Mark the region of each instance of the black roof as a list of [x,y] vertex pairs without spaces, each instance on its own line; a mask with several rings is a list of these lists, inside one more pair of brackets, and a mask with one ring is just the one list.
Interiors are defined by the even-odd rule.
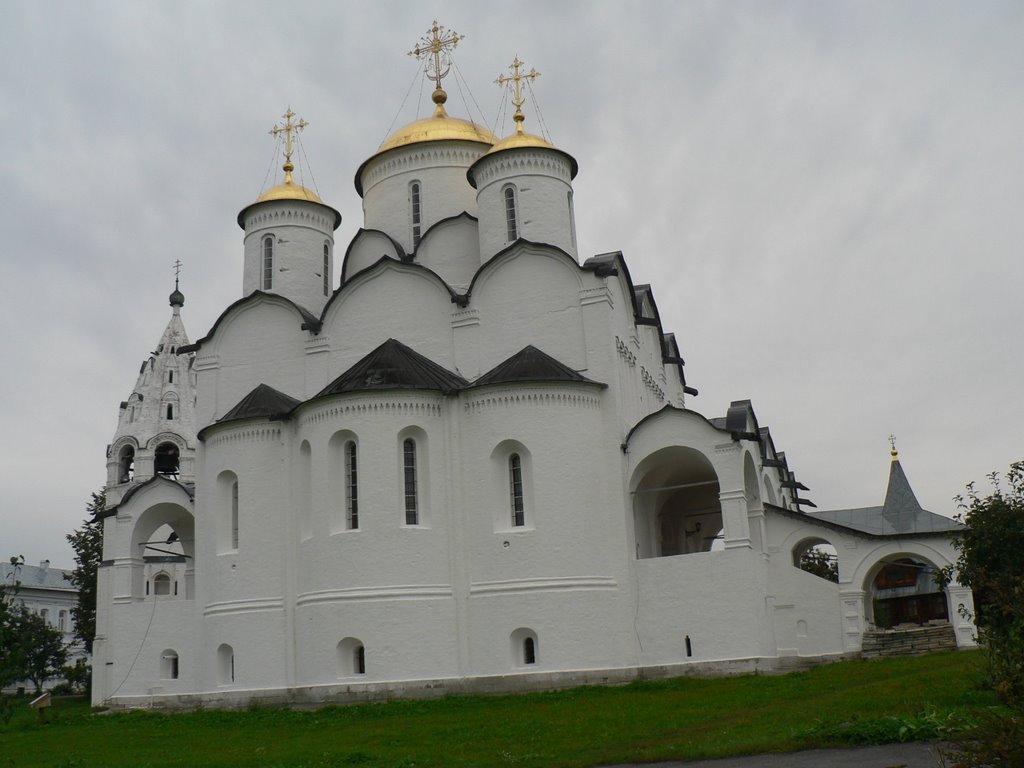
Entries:
[[269,386],[261,383],[251,391],[231,409],[220,418],[217,423],[256,417],[281,418],[301,402]]
[[439,391],[445,394],[453,394],[469,385],[463,377],[448,370],[394,339],[388,339],[329,384],[316,397],[355,391],[395,389],[418,389]]
[[561,362],[533,346],[528,345],[514,355],[482,375],[473,383],[473,387],[491,384],[514,382],[545,381],[564,381],[596,384]]

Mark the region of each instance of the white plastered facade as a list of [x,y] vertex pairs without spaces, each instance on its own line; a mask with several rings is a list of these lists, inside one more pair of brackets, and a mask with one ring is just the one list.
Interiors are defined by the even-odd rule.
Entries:
[[[712,420],[688,408],[696,392],[686,385],[676,338],[663,330],[651,288],[633,284],[621,253],[578,261],[570,187],[576,166],[562,151],[529,146],[492,154],[484,141],[423,140],[383,151],[362,166],[357,187],[364,195],[364,226],[348,246],[338,281],[324,302],[315,268],[266,288],[258,280],[260,238],[284,238],[300,263],[316,266],[333,232],[326,205],[300,200],[258,202],[243,209],[245,296],[226,309],[206,336],[171,359],[158,354],[150,367],[186,371],[188,421],[171,430],[157,418],[116,437],[137,447],[172,441],[180,447],[177,473],[157,472],[149,464],[123,474],[113,446],[98,617],[95,700],[115,706],[241,706],[250,701],[320,702],[472,690],[516,690],[689,673],[777,669],[856,653],[870,620],[869,582],[885,559],[906,554],[942,567],[953,559],[949,535],[891,537],[828,524],[800,511],[799,484],[746,400]],[[834,544],[839,562],[839,584],[794,567],[794,550],[810,539]],[[419,183],[419,241],[414,239],[409,188]],[[951,617],[971,596],[955,585],[948,590]],[[399,356],[376,368],[359,368],[382,349]],[[155,594],[154,580],[165,573],[177,591]],[[959,644],[973,643],[973,626],[959,622]],[[423,375],[415,354],[439,368]],[[511,214],[519,237],[507,243]],[[505,185],[517,191],[510,214]]]

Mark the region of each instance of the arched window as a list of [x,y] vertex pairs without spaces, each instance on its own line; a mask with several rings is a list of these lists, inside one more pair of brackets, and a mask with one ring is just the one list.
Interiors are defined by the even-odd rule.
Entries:
[[323,293],[325,297],[329,295],[330,274],[329,265],[329,245],[326,241],[323,246]]
[[155,454],[154,467],[157,474],[169,476],[176,478],[179,470],[179,449],[174,443],[162,443],[157,448]]
[[118,481],[121,483],[130,482],[134,476],[134,456],[135,454],[134,447],[130,445],[125,445],[120,452],[118,462],[119,467],[118,474]]
[[403,444],[403,469],[405,521],[407,525],[418,525],[419,521],[417,478],[417,471],[416,442],[411,438],[406,438]]
[[507,242],[514,242],[518,237],[517,215],[516,208],[515,189],[512,185],[508,185],[503,190],[507,235]]
[[222,644],[218,647],[217,654],[217,673],[218,683],[222,685],[232,684],[235,680],[235,672],[233,648],[227,644]]
[[274,239],[272,235],[266,235],[262,241],[262,286],[263,290],[271,290],[273,283],[273,253]]
[[339,676],[363,675],[366,671],[365,656],[365,651],[362,641],[352,637],[347,637],[338,643],[337,649],[339,670]]
[[346,527],[351,530],[358,529],[358,484],[357,447],[355,441],[348,441],[345,445],[344,451],[345,473],[345,494],[346,516]]
[[525,525],[525,512],[523,490],[522,463],[521,457],[516,452],[509,456],[509,482],[511,509],[511,519],[513,527],[521,527]]
[[62,609],[59,613],[58,626],[58,630],[61,632],[67,632],[67,611]]
[[157,596],[170,595],[170,589],[171,581],[170,577],[167,573],[163,572],[156,575],[153,579],[153,594]]
[[179,673],[179,661],[178,654],[172,649],[165,649],[161,655],[161,679],[166,679],[171,680],[178,679]]
[[420,241],[422,220],[421,211],[421,195],[420,184],[417,180],[410,184],[410,211],[411,217],[413,248],[417,247]]
[[513,662],[516,666],[537,665],[539,657],[539,645],[536,632],[528,628],[522,627],[513,631],[510,637]]
[[173,420],[174,416],[174,409],[172,403],[167,403],[166,408],[166,420]]

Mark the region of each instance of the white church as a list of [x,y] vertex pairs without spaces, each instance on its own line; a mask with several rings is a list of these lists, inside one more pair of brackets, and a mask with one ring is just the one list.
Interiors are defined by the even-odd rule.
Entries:
[[[243,234],[242,294],[197,342],[189,342],[181,316],[186,297],[174,286],[169,323],[120,409],[117,430],[107,452],[107,500],[94,651],[94,703],[123,708],[338,702],[474,691],[513,691],[679,675],[768,671],[859,655],[869,636],[938,631],[954,647],[974,644],[971,592],[956,584],[937,588],[933,572],[955,560],[953,520],[921,509],[893,449],[887,490],[874,507],[814,512],[791,468],[746,399],[710,416],[694,410],[677,340],[662,324],[651,286],[634,284],[622,253],[578,254],[573,205],[574,157],[524,128],[521,61],[510,69],[516,131],[504,138],[447,112],[442,80],[456,36],[435,24],[418,49],[435,84],[433,114],[395,131],[355,172],[355,186],[363,201],[364,225],[336,259],[339,212],[292,179],[293,138],[306,125],[289,110],[275,131],[284,141],[284,179],[237,214]],[[828,554],[832,579],[799,568],[807,552]]]

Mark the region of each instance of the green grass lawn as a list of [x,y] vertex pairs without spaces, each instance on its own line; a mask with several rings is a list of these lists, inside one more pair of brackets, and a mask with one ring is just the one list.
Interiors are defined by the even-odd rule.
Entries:
[[641,682],[619,687],[588,687],[548,693],[486,697],[451,697],[438,700],[327,707],[312,711],[261,709],[237,712],[203,711],[173,715],[150,712],[95,714],[81,701],[63,700],[50,710],[50,724],[38,724],[35,713],[22,706],[8,725],[0,727],[0,766],[299,766],[476,767],[510,766],[565,767],[676,759],[681,760],[807,748],[953,736],[982,709],[997,706],[994,695],[979,688],[985,660],[980,652],[953,652],[913,658],[836,663],[789,675]]

